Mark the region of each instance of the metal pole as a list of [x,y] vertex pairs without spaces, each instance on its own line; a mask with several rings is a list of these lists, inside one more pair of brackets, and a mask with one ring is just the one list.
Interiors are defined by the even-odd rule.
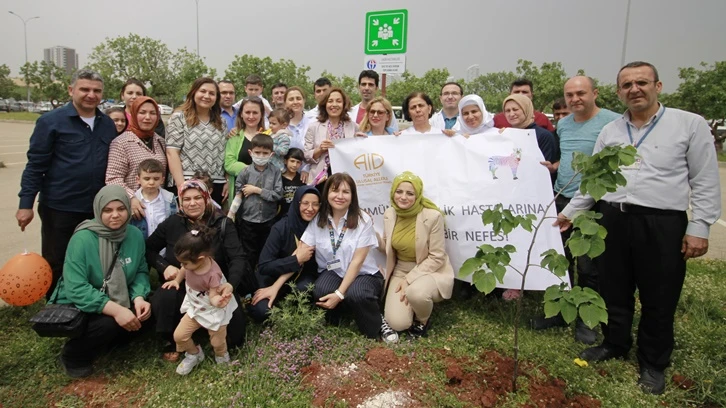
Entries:
[[625,63],[627,43],[629,24],[630,11],[631,5],[631,0],[628,0],[626,14],[624,34],[622,49],[621,62],[621,67],[625,65]]
[[[24,36],[25,58],[25,64],[28,65],[28,57],[27,36],[27,22],[31,20],[41,18],[37,16],[26,19],[28,20],[24,19],[19,15],[9,10],[9,13],[19,18],[22,22],[24,26]],[[25,80],[26,84],[26,93],[27,101],[30,102],[30,92],[27,74]]]
[[196,29],[197,49],[197,56],[200,57],[199,42],[199,14],[198,10],[199,0],[195,0],[196,4]]

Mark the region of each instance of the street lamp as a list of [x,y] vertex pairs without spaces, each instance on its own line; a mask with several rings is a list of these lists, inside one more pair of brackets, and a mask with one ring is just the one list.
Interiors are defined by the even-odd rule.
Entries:
[[[35,19],[39,19],[39,16],[32,17],[27,19],[24,19],[19,15],[10,10],[9,13],[19,18],[23,22],[24,28],[25,52],[25,62],[27,66],[28,60],[27,37],[27,22]],[[30,102],[30,92],[27,74],[26,73],[25,83],[26,81],[27,97],[27,101]]]
[[622,49],[621,62],[621,67],[625,65],[626,51],[629,23],[631,3],[631,0],[628,0],[626,14],[624,34]]
[[197,52],[197,56],[200,57],[199,44],[199,10],[198,8],[199,4],[199,0],[195,0],[196,6],[196,28]]

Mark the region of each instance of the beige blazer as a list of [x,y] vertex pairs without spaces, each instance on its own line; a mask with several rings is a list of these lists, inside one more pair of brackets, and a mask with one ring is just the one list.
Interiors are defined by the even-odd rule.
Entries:
[[[325,158],[328,154],[327,152],[322,154],[317,160],[313,158],[314,151],[319,147],[323,140],[328,139],[327,127],[329,122],[327,121],[322,123],[315,121],[309,125],[308,129],[305,135],[304,148],[304,154],[306,161],[310,166],[308,184],[313,184],[315,179],[322,170],[325,169]],[[355,121],[346,121],[343,128],[344,138],[353,138],[359,129]]]
[[[424,208],[417,216],[415,238],[416,266],[406,275],[406,280],[410,284],[420,277],[426,275],[431,275],[435,280],[442,298],[449,299],[452,293],[454,281],[454,272],[445,248],[444,229],[444,222],[443,215],[436,210]],[[390,238],[393,233],[396,222],[397,216],[394,208],[390,207],[384,212],[384,233],[379,244],[379,249],[385,248],[386,260],[385,274],[387,283],[395,267],[397,260],[396,252],[392,247]]]

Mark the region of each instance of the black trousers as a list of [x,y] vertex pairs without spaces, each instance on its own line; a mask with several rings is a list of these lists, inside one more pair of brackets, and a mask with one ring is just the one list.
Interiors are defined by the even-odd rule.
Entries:
[[[577,266],[575,269],[575,262],[570,250],[565,245],[565,255],[570,264],[568,271],[570,280],[573,286],[577,285],[584,288],[586,287],[598,291],[598,271],[594,260],[590,258],[586,255],[577,257]],[[556,209],[558,214],[568,205],[571,199],[563,196],[557,196],[555,203]],[[561,234],[563,246],[572,233],[572,227]]]
[[[255,305],[249,304],[247,308],[249,314],[252,319],[259,323],[263,322],[267,319],[267,315],[270,309],[268,300],[262,300]],[[309,274],[301,274],[294,282],[296,290],[304,291],[310,283],[316,283],[316,276],[312,276]],[[274,303],[273,301],[273,306],[286,297],[286,296],[292,292],[290,287],[286,282],[279,291]],[[272,285],[276,279],[271,277],[264,277],[259,287],[267,287]],[[294,277],[288,280],[288,284]]]
[[[185,283],[182,283],[179,290],[158,288],[149,299],[152,307],[152,315],[154,316],[156,333],[164,340],[174,343],[173,337],[173,333],[182,317],[180,310],[186,291]],[[227,327],[227,345],[230,349],[242,346],[245,340],[246,332],[246,319],[241,301],[236,293],[235,298],[240,306],[234,311],[231,319]]]
[[[361,333],[370,338],[377,338],[381,329],[382,321],[380,302],[384,281],[383,275],[379,272],[373,275],[358,275],[348,289],[343,300],[337,308],[326,312],[328,320],[334,322],[339,321],[341,314],[346,310],[352,312],[355,321]],[[313,294],[316,302],[322,297],[334,292],[342,284],[342,279],[333,271],[323,271],[316,281]]]
[[225,203],[222,199],[222,195],[224,187],[226,183],[213,183],[213,191],[212,191],[210,196],[215,202],[221,206],[224,206]]
[[686,263],[680,251],[688,220],[685,212],[677,211],[651,210],[643,208],[628,209],[624,212],[602,201],[599,206],[603,216],[599,223],[608,230],[605,253],[596,259],[600,276],[600,292],[608,309],[608,324],[603,326],[604,344],[623,352],[628,352],[632,344],[631,334],[635,304],[634,293],[637,287],[642,308],[641,319],[638,329],[637,354],[639,363],[643,366],[662,371],[669,365],[674,343],[674,315],[685,277]]
[[87,325],[85,330],[81,337],[68,340],[63,347],[61,356],[65,365],[71,368],[77,368],[90,366],[97,357],[108,349],[112,344],[120,344],[143,332],[149,326],[150,320],[142,322],[142,329],[135,332],[129,332],[117,324],[114,318],[106,315],[94,313],[89,313]]
[[237,222],[237,227],[241,245],[247,257],[251,270],[256,271],[260,254],[266,242],[272,227],[275,222],[274,218],[268,221],[261,223],[248,222],[242,219],[238,213]]
[[41,254],[49,264],[51,268],[53,277],[51,285],[46,295],[46,299],[49,299],[58,281],[62,274],[64,261],[67,247],[75,229],[78,224],[85,220],[94,218],[93,213],[82,213],[61,211],[53,209],[40,203],[38,206],[38,212],[41,222]]

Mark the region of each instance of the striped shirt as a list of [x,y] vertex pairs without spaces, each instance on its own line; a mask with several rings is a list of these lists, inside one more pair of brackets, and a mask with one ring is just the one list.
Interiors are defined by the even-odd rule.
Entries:
[[224,132],[224,127],[220,130],[214,127],[212,123],[200,123],[193,127],[188,127],[186,120],[182,112],[175,112],[169,120],[167,131],[167,148],[180,150],[180,155],[184,178],[188,179],[192,177],[196,171],[207,171],[214,183],[225,183],[225,173],[223,168],[224,160],[224,153],[226,140]]
[[130,131],[126,131],[114,139],[110,145],[105,180],[106,185],[116,184],[124,187],[129,197],[132,197],[139,186],[137,177],[139,164],[146,159],[157,159],[165,169],[167,162],[164,139],[157,134],[153,134],[153,150],[148,147],[142,140]]

